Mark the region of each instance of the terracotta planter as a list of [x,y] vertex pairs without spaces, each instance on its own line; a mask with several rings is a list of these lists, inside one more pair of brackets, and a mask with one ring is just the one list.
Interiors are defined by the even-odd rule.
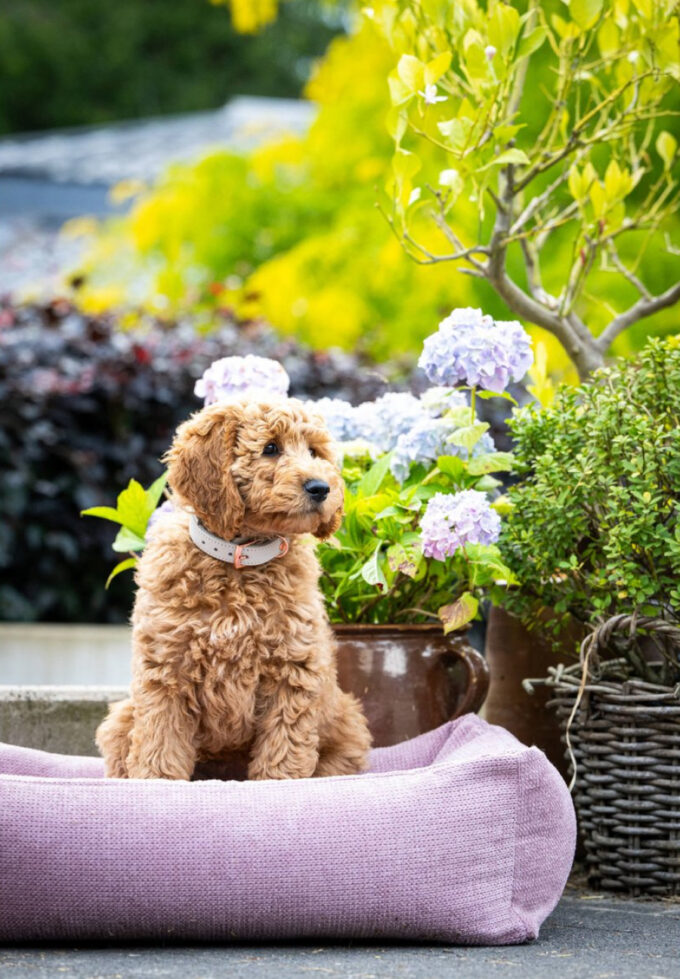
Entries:
[[[544,686],[537,687],[532,695],[526,692],[522,684],[525,678],[540,678],[546,676],[549,667],[565,660],[565,652],[557,651],[536,632],[531,632],[516,618],[501,608],[493,607],[490,612],[487,630],[485,654],[490,673],[490,687],[483,714],[486,720],[507,729],[526,745],[537,745],[568,782],[567,765],[560,736],[560,729],[554,712],[546,706],[552,695]],[[576,631],[565,639],[565,650],[571,654],[578,640],[578,635]]]
[[484,702],[488,687],[488,670],[484,660],[463,637],[445,636],[439,626],[390,625],[386,626],[338,625],[334,627],[338,643],[338,671],[340,686],[355,695],[362,701],[376,746],[388,746],[419,735],[465,713],[478,711]]

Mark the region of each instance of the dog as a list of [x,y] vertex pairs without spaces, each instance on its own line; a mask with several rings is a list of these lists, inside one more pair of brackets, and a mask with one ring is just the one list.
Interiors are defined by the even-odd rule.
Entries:
[[285,779],[352,774],[364,769],[370,744],[368,727],[359,702],[337,685],[334,639],[318,587],[319,567],[311,534],[323,540],[334,533],[342,519],[344,488],[329,433],[321,420],[295,399],[216,403],[196,413],[178,429],[166,459],[175,512],[158,521],[136,568],[137,593],[133,613],[133,674],[129,699],[111,705],[95,736],[109,777],[191,779],[198,763],[228,760],[232,753],[247,752],[249,779]]

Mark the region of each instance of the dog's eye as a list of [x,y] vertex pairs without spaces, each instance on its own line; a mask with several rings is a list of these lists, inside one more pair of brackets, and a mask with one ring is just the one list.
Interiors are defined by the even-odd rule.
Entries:
[[264,447],[262,455],[267,456],[277,456],[280,452],[278,445],[274,442],[270,442]]
[[309,450],[310,454],[312,458],[316,458],[317,456],[317,451],[312,447],[310,447]]

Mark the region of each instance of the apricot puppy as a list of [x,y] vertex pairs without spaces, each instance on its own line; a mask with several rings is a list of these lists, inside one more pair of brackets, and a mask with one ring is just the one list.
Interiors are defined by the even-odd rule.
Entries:
[[334,642],[318,587],[319,567],[309,535],[326,538],[340,525],[344,489],[327,429],[301,402],[290,400],[218,403],[201,410],[179,428],[167,458],[175,512],[158,521],[136,571],[138,588],[133,614],[133,677],[129,699],[112,705],[96,736],[110,777],[190,779],[198,761],[228,759],[232,752],[248,750],[250,779],[280,779],[347,774],[363,769],[371,740],[360,704],[337,685]]

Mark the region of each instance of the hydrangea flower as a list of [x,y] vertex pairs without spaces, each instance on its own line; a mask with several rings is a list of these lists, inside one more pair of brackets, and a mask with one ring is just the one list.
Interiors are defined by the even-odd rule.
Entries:
[[454,388],[442,386],[432,386],[423,392],[420,396],[420,401],[427,413],[433,417],[439,417],[452,408],[464,406],[468,404],[468,399],[463,391]]
[[436,493],[429,501],[420,522],[424,555],[442,561],[467,544],[480,544],[487,545],[497,542],[500,532],[501,523],[499,514],[492,509],[485,494],[476,490],[466,490],[453,494]]
[[354,409],[357,426],[356,437],[364,438],[371,442],[382,452],[392,451],[400,436],[407,433],[419,422],[423,419],[423,407],[419,399],[408,393],[389,392],[373,402],[366,402]]
[[164,519],[168,516],[175,512],[175,507],[171,500],[166,499],[163,503],[154,510],[151,514],[148,521],[146,531],[146,539],[149,540],[153,535],[153,528],[159,521]]
[[518,321],[496,321],[476,308],[456,309],[440,323],[438,331],[425,340],[419,363],[432,383],[450,386],[463,382],[472,387],[478,386],[500,394],[511,380],[520,381],[534,360],[530,338]]
[[452,429],[445,419],[428,417],[415,424],[410,431],[398,438],[390,464],[390,470],[397,481],[402,484],[409,476],[411,465],[415,463],[432,464],[440,456],[457,456],[464,460],[495,451],[495,445],[491,436],[486,431],[475,445],[470,453],[464,448],[447,441]]
[[272,397],[287,397],[290,381],[287,373],[281,364],[272,359],[249,354],[243,357],[239,356],[226,357],[213,362],[196,383],[194,389],[195,395],[204,399],[206,405],[234,397],[250,396],[254,398],[259,396]]
[[328,429],[335,440],[343,442],[352,440],[360,436],[357,426],[356,408],[348,402],[341,399],[325,397],[310,403],[311,407],[322,416]]
[[408,432],[402,434],[397,441],[390,463],[390,470],[399,483],[403,483],[408,477],[411,465],[416,462],[431,463],[440,455],[448,454],[447,449],[457,448],[447,444],[446,440],[451,431],[450,426],[440,419],[425,417],[410,428]]

